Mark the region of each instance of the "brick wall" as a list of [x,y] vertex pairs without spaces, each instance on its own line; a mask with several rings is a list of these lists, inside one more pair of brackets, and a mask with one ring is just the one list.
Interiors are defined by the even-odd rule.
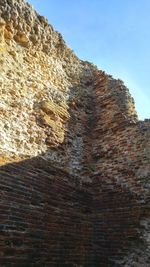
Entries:
[[119,186],[114,189],[108,188],[107,184],[103,183],[102,187],[97,187],[97,183],[93,185],[85,183],[81,185],[77,181],[73,181],[73,177],[68,177],[68,174],[50,167],[44,162],[35,159],[16,164],[10,164],[1,168],[1,228],[0,245],[1,249],[0,256],[0,266],[91,266],[109,266],[109,261],[111,256],[115,255],[121,245],[126,245],[128,238],[138,235],[135,229],[140,212],[134,196],[126,190],[122,190]]

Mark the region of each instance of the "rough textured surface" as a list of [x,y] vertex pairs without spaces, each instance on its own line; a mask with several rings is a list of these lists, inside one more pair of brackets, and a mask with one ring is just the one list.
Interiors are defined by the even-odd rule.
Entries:
[[91,69],[86,63],[82,63],[65,44],[60,34],[54,31],[52,27],[46,22],[46,19],[40,16],[27,4],[22,1],[6,1],[2,0],[0,3],[1,16],[0,27],[0,48],[1,58],[0,67],[1,75],[0,79],[1,89],[1,98],[0,102],[1,118],[1,126],[4,130],[1,134],[0,148],[3,156],[22,156],[22,158],[33,155],[34,156],[46,151],[48,146],[59,144],[63,142],[65,133],[65,123],[69,118],[67,101],[73,98],[70,92],[72,90],[73,94],[77,94],[80,89],[73,90],[82,78],[83,72],[88,73],[84,75],[90,75]]
[[149,209],[150,145],[150,120],[139,121],[135,111],[133,99],[122,81],[114,79],[90,63],[79,60],[67,46],[59,33],[54,31],[45,18],[36,13],[30,5],[21,0],[0,0],[0,7],[0,136],[0,185],[1,189],[0,212],[0,266],[22,267],[39,266],[94,267],[98,266],[105,267],[150,267],[150,213]]

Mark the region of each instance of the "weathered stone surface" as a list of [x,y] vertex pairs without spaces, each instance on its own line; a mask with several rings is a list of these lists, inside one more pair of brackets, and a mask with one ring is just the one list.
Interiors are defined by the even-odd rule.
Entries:
[[149,210],[150,168],[150,120],[139,121],[134,106],[134,101],[129,92],[122,81],[114,79],[88,62],[80,61],[65,43],[59,33],[55,31],[45,18],[36,13],[30,5],[21,0],[1,0],[0,5],[0,131],[0,181],[1,191],[0,214],[0,266],[22,267],[39,266],[51,267],[55,266],[106,267],[112,266],[132,267],[149,267],[150,259],[150,214]]

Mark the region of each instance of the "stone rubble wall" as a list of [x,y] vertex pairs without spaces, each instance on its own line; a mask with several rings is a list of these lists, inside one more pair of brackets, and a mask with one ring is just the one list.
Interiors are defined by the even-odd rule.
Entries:
[[12,159],[15,160],[27,158],[31,156],[35,156],[47,151],[48,148],[57,146],[63,142],[66,130],[65,125],[69,118],[68,110],[69,106],[68,102],[72,102],[78,91],[77,85],[83,80],[82,76],[92,75],[92,65],[88,63],[80,61],[71,50],[67,46],[58,32],[54,31],[53,27],[49,25],[46,19],[35,12],[31,6],[23,1],[14,0],[14,1],[1,0],[0,5],[0,64],[0,97],[0,127],[1,131],[0,146],[0,161],[4,163]]

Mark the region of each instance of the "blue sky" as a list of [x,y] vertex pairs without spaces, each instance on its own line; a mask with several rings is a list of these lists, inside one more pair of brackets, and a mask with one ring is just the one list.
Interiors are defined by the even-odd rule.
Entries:
[[123,80],[130,91],[135,100],[136,108],[140,119],[150,118],[150,35],[150,0],[48,0],[28,0],[40,14],[46,16],[51,24],[62,34],[66,42],[81,59],[91,61],[99,67],[115,77]]

